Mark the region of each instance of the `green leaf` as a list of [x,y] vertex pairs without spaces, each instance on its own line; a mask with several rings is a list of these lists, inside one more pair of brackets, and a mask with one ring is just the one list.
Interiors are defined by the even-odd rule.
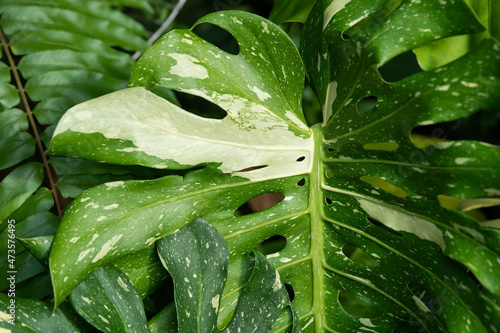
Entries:
[[[0,263],[1,275],[0,287],[4,290],[9,286],[11,281],[6,279],[9,278],[14,274],[16,283],[20,283],[46,271],[46,270],[28,251],[24,251],[15,256],[15,261],[5,261]],[[13,272],[11,265],[13,262],[15,266],[15,275]]]
[[124,180],[130,180],[136,178],[132,175],[123,176],[113,175],[77,175],[75,176],[61,176],[58,180],[56,184],[58,188],[61,192],[61,195],[66,198],[75,198],[86,190],[93,187],[104,183],[109,182]]
[[10,109],[12,110],[7,110],[0,113],[0,140],[6,139],[21,131],[28,129],[28,123],[26,115],[24,112],[18,109]]
[[294,0],[290,1],[282,0],[278,0],[274,1],[274,5],[273,9],[269,15],[269,20],[270,20],[277,24],[280,24],[288,22],[297,22],[304,23],[306,20],[316,1],[306,0]]
[[498,33],[495,36],[495,31],[498,30],[495,18],[500,14],[500,8],[494,1],[486,0],[465,0],[477,17],[481,23],[486,29],[482,32],[449,37],[438,40],[428,45],[423,46],[416,49],[414,51],[418,59],[419,64],[423,69],[428,70],[435,69],[451,62],[471,51],[479,45],[481,41],[488,37],[495,37],[498,43],[499,37]]
[[0,140],[0,155],[3,156],[3,159],[0,163],[0,169],[4,169],[17,164],[18,163],[33,155],[35,151],[35,139],[31,135],[26,132],[18,132],[12,136],[3,140]]
[[[56,30],[65,31],[77,35],[84,35],[93,38],[97,38],[108,44],[119,46],[127,50],[137,50],[147,47],[145,40],[141,37],[119,25],[113,24],[108,20],[103,19],[103,17],[91,17],[88,12],[82,13],[73,8],[67,9],[59,7],[45,6],[40,2],[38,6],[25,6],[11,7],[3,11],[1,22],[3,28],[8,35],[13,35],[20,31],[33,30],[47,31]],[[28,27],[25,22],[31,22]],[[101,4],[100,8],[105,8]],[[127,17],[122,16],[122,20]]]
[[[157,254],[154,245],[149,248],[123,257],[111,263],[121,271],[126,274],[129,280],[131,280],[141,299],[145,298],[160,286],[168,276],[163,267]],[[49,266],[49,257],[51,246],[53,242],[54,236],[41,236],[37,237],[29,238],[19,240],[42,265]]]
[[40,163],[30,162],[19,167],[13,171],[3,179],[0,185],[0,230],[2,230],[6,227],[7,223],[6,217],[22,205],[38,188],[41,184],[43,179],[43,167]]
[[132,283],[126,275],[111,264],[98,269],[81,284],[71,292],[69,299],[76,311],[86,320],[94,326],[102,331],[115,332],[149,332],[142,302]]
[[[163,238],[157,242],[158,251],[166,268],[171,275],[174,281],[175,298],[178,328],[178,332],[218,332],[217,325],[217,315],[219,311],[219,305],[226,280],[229,255],[229,250],[225,242],[216,229],[203,219],[197,218],[187,226],[171,235]],[[258,252],[254,252],[254,266],[248,282],[243,290],[238,302],[233,319],[224,332],[240,331],[249,332],[268,332],[284,308],[291,304],[286,290],[282,283],[278,273],[266,259]],[[291,305],[294,316],[294,331],[300,332],[300,324]],[[167,307],[167,311],[161,315],[167,316],[170,311],[171,307]]]
[[122,257],[112,263],[115,266],[127,275],[134,285],[142,300],[159,288],[166,280],[170,278],[168,274],[163,267],[156,250],[155,246],[151,246],[150,248]]
[[[255,261],[253,272],[239,299],[233,318],[231,322],[224,332],[228,333],[236,331],[242,328],[244,332],[269,332],[278,316],[288,305],[291,305],[288,294],[280,278],[279,274],[260,252],[254,251]],[[292,306],[290,306],[293,314],[293,327],[292,332],[301,332],[299,321]]]
[[224,240],[211,225],[201,219],[196,219],[181,230],[161,239],[157,243],[158,252],[165,267],[173,277],[178,327],[179,332],[218,332],[217,325],[217,315],[220,301],[226,280],[229,257],[229,250]]
[[[461,212],[442,207],[437,196],[442,195],[463,199],[497,198],[500,194],[499,147],[472,141],[444,141],[418,148],[411,139],[412,128],[452,120],[499,105],[500,48],[494,39],[485,39],[478,47],[451,64],[388,84],[380,76],[378,68],[398,55],[434,41],[437,37],[481,31],[482,27],[465,3],[454,1],[318,1],[304,26],[301,44],[305,67],[323,108],[324,122],[307,129],[300,111],[304,72],[292,42],[277,26],[261,18],[242,12],[214,13],[199,21],[215,24],[230,32],[239,43],[239,55],[228,54],[193,34],[190,30],[175,30],[164,36],[138,60],[129,88],[74,107],[61,119],[50,148],[51,153],[113,163],[175,169],[205,166],[182,177],[171,176],[149,181],[126,181],[105,184],[89,190],[76,199],[63,218],[50,257],[56,305],[93,270],[120,257],[142,250],[200,216],[211,223],[223,237],[230,251],[227,281],[219,308],[218,327],[226,327],[232,319],[252,266],[247,254],[275,235],[286,239],[285,248],[266,257],[295,295],[293,305],[305,331],[392,331],[406,328],[413,331],[492,332],[500,315],[497,298],[500,294],[500,234]],[[158,86],[197,95],[223,108],[228,114],[223,120],[196,117],[145,89]],[[239,207],[264,193],[281,193],[284,199],[263,210],[242,215]],[[288,329],[294,318],[286,313],[277,319],[273,332]],[[357,102],[369,97],[377,100],[373,108],[359,112]],[[151,323],[172,322],[172,308]]]
[[[311,132],[306,126],[300,107],[304,77],[300,58],[293,44],[282,30],[248,13],[235,12],[234,20],[224,20],[224,14],[216,14],[199,21],[217,24],[235,34],[242,34],[254,42],[252,48],[240,45],[240,54],[236,56],[229,55],[190,32],[175,31],[164,36],[161,41],[147,51],[141,59],[156,58],[163,52],[161,48],[162,43],[173,43],[177,47],[166,57],[160,57],[162,70],[147,76],[148,86],[160,84],[168,89],[188,82],[193,88],[179,90],[202,97],[217,104],[229,113],[223,120],[198,118],[142,88],[132,88],[113,93],[101,99],[96,99],[71,110],[72,116],[61,119],[49,150],[53,154],[76,155],[96,161],[105,160],[118,164],[138,164],[158,168],[186,168],[199,164],[202,155],[204,162],[218,163],[221,171],[235,174],[250,167],[267,166],[264,173],[260,170],[245,173],[245,177],[258,179],[265,173],[270,178],[286,169],[288,174],[298,174],[310,168]],[[161,142],[170,142],[173,147],[184,143],[194,148],[173,155],[174,150]],[[138,85],[143,79],[135,79],[143,73],[139,64],[130,81],[131,86]],[[262,37],[276,35],[276,46],[258,42]],[[283,147],[280,151],[269,151],[270,137],[274,144]],[[193,48],[200,50],[196,57],[182,55]],[[197,63],[202,54],[211,56],[202,66]],[[149,135],[128,137],[133,131],[143,131]],[[284,57],[284,51],[291,66],[288,70],[282,65]],[[175,74],[170,81],[160,79],[169,71]],[[254,134],[263,131],[269,136],[264,140]],[[190,123],[190,127],[179,126],[174,130],[174,123],[181,124]],[[290,163],[303,156],[306,160],[301,163]],[[246,160],[234,159],[235,155],[246,156]],[[86,121],[73,121],[74,117],[84,117]],[[183,72],[186,66],[192,66],[192,72]],[[269,61],[262,58],[263,54],[271,55]],[[109,126],[109,118],[114,118],[114,126]],[[242,26],[240,18],[250,23]],[[236,71],[245,73],[242,79]],[[241,65],[235,67],[235,61]],[[117,119],[135,119],[123,121]]]
[[47,188],[41,187],[30,197],[15,211],[9,215],[9,219],[12,219],[16,221],[20,221],[24,220],[33,215],[40,213],[49,211],[54,205],[53,197],[51,191]]
[[[0,328],[15,332],[24,332],[58,333],[81,332],[71,313],[58,309],[51,315],[51,304],[48,302],[42,302],[19,298],[15,298],[14,309],[12,311],[12,298],[5,294],[0,293],[0,302],[2,308],[0,324]],[[15,326],[8,321],[12,319],[10,315],[11,311],[15,314],[15,318],[13,322]]]
[[22,288],[17,288],[16,295],[21,298],[36,300],[40,300],[45,299],[52,294],[53,288],[51,281],[50,275],[48,272],[44,272],[36,276],[23,283]]
[[[58,223],[59,222],[58,217],[51,213],[47,212],[42,212],[44,213],[35,214],[22,221],[17,221],[15,225],[15,234],[16,238],[28,238],[40,236],[54,235],[57,229]],[[0,235],[0,249],[3,253],[7,253],[9,234],[8,229],[5,229]],[[16,254],[20,253],[25,249],[22,245],[16,242],[17,243],[15,248]],[[7,259],[5,258],[1,258],[0,263]]]

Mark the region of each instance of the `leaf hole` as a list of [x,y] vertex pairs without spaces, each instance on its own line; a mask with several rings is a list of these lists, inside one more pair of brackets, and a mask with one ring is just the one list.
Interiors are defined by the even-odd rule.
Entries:
[[260,252],[265,256],[277,253],[285,248],[287,243],[287,239],[284,236],[280,235],[275,235],[273,236],[268,238],[256,246],[255,250],[259,251]]
[[371,257],[357,246],[351,243],[348,243],[343,246],[342,251],[346,257],[355,262],[360,263],[364,265],[372,267],[376,267],[379,266],[379,262]]
[[360,179],[362,181],[369,184],[386,192],[394,195],[400,198],[404,198],[407,196],[407,192],[405,191],[401,188],[388,182],[385,180],[379,177],[371,176],[361,176]]
[[297,159],[296,161],[298,162],[301,162],[305,160],[305,156],[302,156],[298,158]]
[[378,100],[376,96],[368,96],[359,100],[356,107],[358,114],[362,115],[367,113],[373,110],[376,106],[378,102]]
[[223,51],[233,55],[238,55],[240,51],[238,42],[234,36],[226,30],[216,25],[209,23],[202,23],[195,26],[192,31],[201,38],[217,47]]
[[343,40],[347,40],[351,38],[351,36],[345,33],[342,33],[342,38]]
[[378,68],[379,73],[383,80],[387,82],[395,82],[399,81],[423,71],[418,63],[417,58],[413,51],[411,50],[397,56],[386,63],[382,66]]
[[305,178],[302,178],[298,183],[297,181],[297,185],[300,186],[304,186],[306,182]]
[[325,201],[327,205],[331,205],[333,202],[331,198],[327,197],[326,196]]
[[367,220],[374,225],[397,236],[402,237],[403,235],[395,230],[387,226],[378,220],[374,218],[369,216],[368,218],[367,216]]
[[175,95],[179,103],[183,109],[189,112],[204,118],[218,119],[222,119],[227,116],[227,112],[216,104],[201,97],[179,91],[175,91]]
[[268,165],[262,165],[258,166],[254,166],[246,168],[236,171],[234,172],[248,172],[252,171],[257,170],[268,167]]
[[442,307],[438,299],[437,299],[426,290],[422,285],[414,283],[410,283],[406,285],[413,295],[413,300],[421,311],[426,312],[431,312],[435,314],[443,311]]
[[353,316],[359,318],[375,318],[380,316],[380,313],[376,310],[374,305],[368,303],[355,294],[351,292],[346,290],[339,291],[338,300],[344,311]]
[[470,198],[462,199],[440,194],[437,197],[441,207],[457,211],[466,214],[480,222],[481,226],[488,227],[500,228],[500,198]]
[[337,150],[333,149],[335,148],[329,147],[327,149],[328,152],[334,152]]
[[278,192],[271,192],[269,193],[265,193],[257,196],[253,198],[246,202],[237,209],[234,216],[242,216],[252,214],[274,206],[281,202],[285,197],[284,195]]
[[411,139],[416,146],[420,148],[449,141],[462,140],[472,140],[484,142],[494,145],[500,146],[499,126],[500,122],[500,112],[496,110],[485,109],[468,116],[451,121],[441,122],[434,124],[419,126],[412,129]]
[[325,173],[325,176],[328,178],[332,178],[333,176],[333,172],[329,170],[328,169]]
[[289,296],[290,301],[292,302],[294,299],[295,298],[295,294],[293,286],[290,286],[292,285],[284,283],[286,284],[284,284]]

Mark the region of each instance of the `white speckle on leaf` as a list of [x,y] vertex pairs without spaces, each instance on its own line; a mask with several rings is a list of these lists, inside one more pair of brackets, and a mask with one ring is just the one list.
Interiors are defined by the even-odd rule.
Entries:
[[270,32],[268,28],[268,26],[265,22],[261,22],[261,24],[263,28],[263,32],[267,33],[268,35]]
[[110,251],[114,249],[116,244],[123,236],[123,234],[122,234],[114,236],[111,240],[110,240],[103,245],[101,249],[96,255],[92,261],[92,263],[94,263],[106,256]]
[[172,74],[183,77],[186,77],[198,79],[206,79],[209,77],[207,69],[203,66],[199,64],[199,60],[189,55],[185,54],[174,53],[170,53],[167,55],[177,61],[177,64],[171,67],[169,72]]
[[359,320],[364,326],[371,327],[376,327],[371,321],[369,318],[360,318]]
[[96,219],[96,220],[100,222],[106,220],[107,218],[107,216],[101,216]]
[[81,238],[79,237],[74,237],[70,239],[69,242],[74,243],[75,243]]
[[101,320],[106,323],[109,324],[109,321],[104,317],[100,314],[98,315]]
[[189,39],[183,38],[181,41],[188,44],[193,45],[193,41]]
[[120,149],[116,149],[116,151],[121,152],[129,152],[140,151],[140,149],[135,147],[128,147],[126,148]]
[[119,285],[124,291],[128,292],[130,291],[128,286],[127,285],[121,278],[122,277],[118,277],[117,281]]
[[88,203],[86,206],[85,204],[85,208],[91,207],[92,208],[96,209],[100,207],[99,205],[93,202]]
[[91,300],[90,299],[85,297],[82,295],[81,294],[81,299],[88,304],[91,304]]
[[275,292],[281,288],[282,286],[279,274],[276,270],[275,272],[275,280],[272,286],[273,293],[274,292]]
[[218,295],[214,296],[211,300],[212,306],[215,310],[215,312],[218,312],[219,303],[220,295]]
[[448,91],[450,87],[449,83],[448,85],[438,86],[434,89],[437,91]]
[[116,204],[113,204],[103,207],[104,210],[108,210],[117,208],[118,206],[119,208],[119,204],[118,203],[114,203]]
[[333,0],[331,4],[325,9],[323,19],[323,29],[324,31],[336,13],[345,8],[346,4],[350,2],[352,0]]
[[156,240],[156,238],[154,237],[152,237],[148,239],[147,238],[146,243],[147,247],[151,246]]
[[302,329],[304,330],[306,328],[312,323],[314,322],[315,317],[313,316],[304,326]]
[[105,186],[109,187],[107,188],[109,189],[119,187],[124,185],[125,183],[122,181],[117,181],[113,182],[105,183]]
[[243,22],[239,20],[237,19],[239,18],[233,17],[230,18],[234,21],[233,22],[238,24],[243,25]]
[[85,256],[88,256],[86,255],[94,249],[88,249],[86,250],[81,252],[78,257],[77,259],[77,263],[85,258]]
[[459,165],[462,165],[466,163],[470,162],[474,160],[473,158],[459,157],[460,158],[455,158],[455,163]]
[[257,96],[261,101],[265,101],[266,99],[271,98],[271,95],[259,89],[259,88],[255,86],[253,87],[249,87]]
[[478,84],[477,83],[462,81],[459,82],[466,87],[470,88],[474,88],[478,87]]
[[422,300],[414,295],[412,297],[415,303],[422,311],[426,312],[430,312],[429,308],[422,302]]
[[337,96],[337,88],[338,84],[337,81],[333,81],[328,85],[326,95],[323,111],[324,120],[323,122],[323,126],[326,126],[327,123],[332,114],[332,110],[333,104]]
[[439,142],[435,144],[434,145],[435,148],[440,149],[446,149],[452,146],[454,143],[453,141],[450,141],[446,142]]
[[83,198],[79,201],[81,202],[84,202],[89,200],[92,198],[90,197],[85,197],[87,198]]

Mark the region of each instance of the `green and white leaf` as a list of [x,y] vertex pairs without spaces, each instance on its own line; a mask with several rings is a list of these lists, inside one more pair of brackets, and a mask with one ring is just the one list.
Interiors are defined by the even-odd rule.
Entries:
[[84,319],[103,332],[149,332],[143,304],[139,295],[127,275],[112,265],[108,265],[98,269],[82,283],[72,291],[69,298],[74,308]]
[[7,332],[32,333],[77,333],[82,331],[78,325],[78,320],[75,320],[75,316],[72,312],[61,309],[57,309],[51,314],[52,308],[50,302],[43,302],[26,299],[16,298],[15,303],[15,317],[14,321],[15,325],[8,322],[13,318],[9,316],[10,311],[7,307],[11,305],[10,299],[6,294],[0,293],[0,304],[3,308],[0,312],[0,330]]
[[[301,45],[306,70],[323,106],[324,123],[307,129],[299,107],[305,72],[291,40],[272,23],[247,13],[225,12],[212,14],[199,21],[215,24],[231,33],[239,43],[240,54],[230,55],[186,30],[174,30],[163,37],[139,59],[130,81],[131,88],[76,106],[63,117],[51,144],[51,153],[113,163],[175,169],[206,166],[183,177],[170,176],[150,181],[123,181],[105,184],[84,192],[68,209],[62,221],[49,258],[57,306],[75,286],[98,267],[143,249],[201,216],[218,230],[230,249],[227,283],[221,300],[218,327],[225,327],[233,316],[240,293],[249,276],[251,263],[246,254],[271,236],[279,235],[288,239],[284,249],[267,257],[278,271],[283,282],[292,286],[296,295],[293,303],[304,331],[363,331],[390,332],[409,325],[409,329],[431,332],[489,332],[495,329],[500,313],[497,298],[500,294],[500,234],[462,213],[440,206],[438,194],[462,199],[499,197],[500,191],[500,148],[472,141],[443,142],[418,149],[409,136],[414,127],[456,119],[499,104],[500,48],[494,39],[485,39],[477,48],[451,64],[392,83],[384,82],[376,69],[399,54],[432,42],[437,37],[479,31],[482,27],[463,2],[326,0],[317,2],[304,27]],[[160,86],[200,96],[222,107],[228,114],[223,120],[198,118],[145,89]],[[262,193],[283,193],[281,203],[260,212],[242,216],[235,214],[239,206]],[[355,109],[358,101],[371,95],[377,98],[376,107],[362,114]],[[344,295],[351,295],[348,301],[361,303],[368,311],[352,312]],[[282,331],[291,324],[291,318],[276,321],[273,331]],[[468,270],[479,280],[480,285],[468,274]],[[341,38],[345,31],[351,38]]]
[[[217,325],[217,315],[219,311],[219,305],[226,280],[229,257],[229,250],[224,240],[213,226],[201,218],[197,218],[187,226],[171,235],[165,237],[157,242],[158,251],[162,261],[174,280],[175,300],[178,326],[176,332],[219,332]],[[224,332],[266,332],[270,330],[279,315],[286,307],[290,306],[293,318],[293,332],[301,332],[300,325],[294,309],[289,300],[288,294],[280,279],[279,274],[265,258],[258,252],[253,252],[254,258],[252,273],[238,300],[238,304],[233,318]],[[171,313],[169,305],[161,315],[167,317]],[[159,318],[154,321],[159,323]]]
[[209,223],[201,219],[196,219],[182,229],[162,239],[157,242],[157,250],[164,266],[173,278],[178,328],[179,332],[218,332],[217,325],[217,317],[219,306],[227,276],[227,270],[229,259],[229,250],[224,240]]

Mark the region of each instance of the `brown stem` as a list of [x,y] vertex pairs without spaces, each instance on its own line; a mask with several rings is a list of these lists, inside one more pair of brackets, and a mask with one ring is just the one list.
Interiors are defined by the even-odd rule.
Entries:
[[0,29],[0,40],[3,47],[14,77],[18,90],[19,94],[24,105],[25,110],[30,124],[34,134],[37,146],[41,156],[46,173],[57,210],[59,218],[60,220],[62,217],[62,211],[59,199],[58,191],[55,185],[54,180],[52,175],[52,171],[47,159],[44,153],[45,149],[37,128],[35,120],[27,99],[24,88],[21,82],[17,68],[13,58],[11,54],[10,49],[5,39],[2,31]]

